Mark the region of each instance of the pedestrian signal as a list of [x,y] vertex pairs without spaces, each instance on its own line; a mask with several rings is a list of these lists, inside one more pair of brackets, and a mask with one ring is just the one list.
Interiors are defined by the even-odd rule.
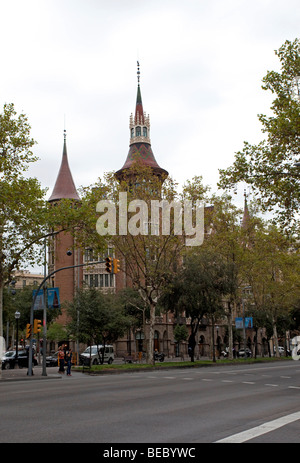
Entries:
[[108,257],[107,256],[105,260],[106,264],[106,271],[109,273],[113,273],[113,262],[112,258]]
[[119,259],[113,259],[113,273],[115,273],[115,274],[119,272],[120,272],[120,263]]
[[27,324],[26,327],[26,339],[29,339],[31,337],[32,333],[32,326],[31,324]]
[[35,319],[34,320],[34,327],[33,332],[36,334],[40,332],[41,332],[41,320]]

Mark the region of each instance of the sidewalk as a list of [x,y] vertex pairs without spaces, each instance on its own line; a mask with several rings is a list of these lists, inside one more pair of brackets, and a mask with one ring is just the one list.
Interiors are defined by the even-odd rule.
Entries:
[[[27,380],[32,381],[32,380],[55,379],[62,378],[62,375],[58,371],[58,367],[46,367],[46,376],[42,376],[42,365],[38,365],[33,367],[33,376],[28,376],[27,374],[28,368],[18,368],[6,370],[1,370],[1,376],[0,383],[3,381],[12,381]],[[184,360],[180,357],[176,357],[172,358],[166,357],[164,362],[180,362]],[[123,358],[117,357],[114,362],[116,364],[124,364]],[[209,360],[208,358],[204,357],[200,360]],[[189,357],[186,356],[184,361],[188,361]],[[74,372],[71,373],[77,373],[81,374],[81,372]],[[142,360],[141,365],[144,363]]]
[[19,369],[19,368],[5,370],[1,370],[1,376],[0,383],[3,381],[7,381],[30,380],[54,379],[61,378],[61,374],[57,373],[57,368],[46,368],[47,377],[42,375],[42,366],[38,365],[33,368],[33,376],[27,376],[28,368],[23,368]]

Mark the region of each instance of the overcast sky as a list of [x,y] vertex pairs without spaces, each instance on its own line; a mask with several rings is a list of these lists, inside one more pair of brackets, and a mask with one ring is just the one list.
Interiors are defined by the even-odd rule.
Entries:
[[205,183],[215,191],[219,176],[218,169],[231,166],[235,152],[243,148],[243,140],[254,144],[263,138],[257,113],[269,114],[272,95],[261,89],[261,81],[268,71],[279,69],[279,61],[274,52],[286,41],[299,37],[300,19],[299,0],[100,0],[0,0],[1,9],[0,26],[1,60],[0,87],[0,105],[13,102],[18,113],[24,110],[32,127],[32,135],[38,143],[34,150],[40,159],[30,170],[30,174],[39,178],[43,187],[48,187],[51,195],[61,162],[64,127],[67,132],[67,145],[69,161],[76,186],[93,184],[105,172],[121,169],[129,150],[129,115],[134,112],[137,86],[136,61],[140,62],[142,99],[145,112],[150,115],[152,149],[159,165],[181,184],[195,175],[202,175]]

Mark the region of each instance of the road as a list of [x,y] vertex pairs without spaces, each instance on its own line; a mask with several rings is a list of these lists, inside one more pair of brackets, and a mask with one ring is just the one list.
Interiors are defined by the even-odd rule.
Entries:
[[188,369],[173,369],[159,371],[90,376],[73,372],[72,377],[52,378],[50,372],[58,369],[47,369],[49,377],[42,380],[4,381],[0,384],[0,442],[62,443],[150,443],[174,445],[180,443],[194,444],[220,442],[265,442],[300,443],[300,362],[291,360],[273,363],[218,366]]

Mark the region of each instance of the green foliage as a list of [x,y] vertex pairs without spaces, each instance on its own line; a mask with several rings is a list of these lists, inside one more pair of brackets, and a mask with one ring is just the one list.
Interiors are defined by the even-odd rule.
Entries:
[[176,325],[174,329],[174,339],[178,342],[186,341],[188,337],[188,330],[186,326],[187,325]]
[[51,323],[47,330],[47,340],[50,341],[56,341],[58,342],[63,341],[67,339],[68,335],[65,329],[60,323],[54,322],[52,323]]
[[119,337],[123,336],[127,329],[131,326],[132,320],[130,316],[126,315],[125,311],[118,296],[112,293],[104,293],[93,288],[78,291],[73,301],[66,304],[68,314],[70,317],[70,321],[67,326],[69,334],[75,337],[80,342],[86,343],[90,345],[95,344],[105,344],[116,341]]
[[295,161],[299,161],[300,117],[300,81],[296,79],[300,74],[300,40],[296,38],[293,42],[287,41],[275,52],[280,61],[281,72],[269,71],[263,80],[263,90],[272,92],[275,96],[271,109],[273,116],[259,115],[259,119],[262,124],[262,132],[268,136],[256,146],[245,141],[243,150],[236,153],[234,162],[232,166],[220,171],[220,178],[219,187],[224,188],[232,188],[239,182],[246,182],[251,186],[260,205],[264,211],[273,211],[283,227],[293,228],[299,226],[295,218],[299,210],[300,198],[300,173],[294,166]]

